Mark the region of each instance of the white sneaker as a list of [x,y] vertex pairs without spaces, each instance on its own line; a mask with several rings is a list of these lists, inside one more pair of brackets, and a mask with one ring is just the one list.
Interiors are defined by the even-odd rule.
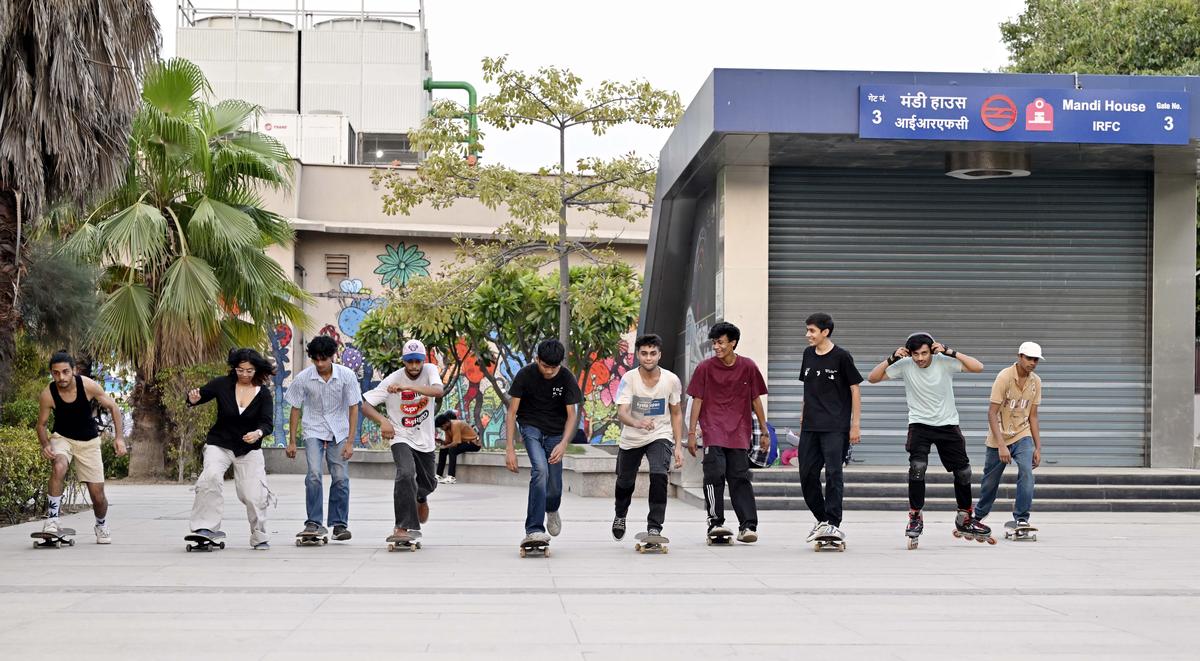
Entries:
[[61,531],[61,527],[58,518],[48,518],[43,525],[42,532],[48,534],[59,535]]
[[561,532],[562,523],[560,514],[556,511],[552,512],[547,512],[546,517],[546,529],[550,536],[558,536]]
[[449,476],[445,478],[444,483],[447,484],[456,484],[457,480],[454,476]]
[[827,524],[822,534],[825,536],[837,538],[839,540],[845,540],[845,535],[838,527],[831,524]]
[[819,535],[823,526],[827,525],[825,522],[817,521],[813,526],[808,535],[806,539],[806,543],[810,543],[814,541]]
[[109,530],[106,525],[96,525],[94,528],[97,544],[111,544],[111,535]]
[[448,478],[438,475],[440,476],[437,476],[436,480],[438,484],[443,484],[447,483]]

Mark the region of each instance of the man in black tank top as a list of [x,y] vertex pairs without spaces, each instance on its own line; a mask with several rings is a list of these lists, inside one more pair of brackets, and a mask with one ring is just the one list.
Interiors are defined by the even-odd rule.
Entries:
[[[73,358],[63,350],[52,356],[49,364],[53,380],[40,395],[37,430],[43,456],[53,464],[49,487],[48,517],[42,531],[57,534],[60,529],[59,514],[66,473],[71,463],[75,464],[76,477],[87,485],[92,502],[96,521],[94,530],[99,544],[111,544],[111,536],[106,523],[108,504],[104,490],[104,475],[98,426],[92,412],[91,402],[95,401],[108,410],[113,419],[116,455],[124,456],[127,452],[123,437],[122,413],[115,401],[106,394],[101,386],[92,379],[75,374]],[[46,430],[51,410],[55,418],[52,429]]]

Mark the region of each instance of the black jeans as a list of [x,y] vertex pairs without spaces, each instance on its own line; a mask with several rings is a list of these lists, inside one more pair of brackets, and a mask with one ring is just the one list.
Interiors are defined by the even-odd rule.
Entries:
[[616,470],[615,503],[616,516],[624,518],[628,513],[636,483],[637,474],[641,464],[643,456],[647,458],[650,472],[649,509],[647,520],[647,530],[652,529],[663,530],[667,501],[668,479],[674,448],[672,441],[660,438],[642,447],[618,450]]
[[931,447],[936,447],[939,458],[946,471],[952,473],[954,478],[954,492],[958,509],[968,509],[972,507],[971,484],[971,469],[965,440],[958,425],[932,426],[913,422],[909,426],[906,449],[909,453],[910,468],[909,475],[909,500],[911,509],[923,509],[926,491],[925,476]]
[[434,453],[417,451],[405,443],[395,443],[390,447],[396,467],[394,490],[394,505],[395,527],[411,530],[420,530],[420,523],[418,517],[418,503],[426,501],[427,496],[435,490],[437,486],[434,469]]
[[731,502],[739,523],[739,529],[756,529],[758,521],[747,449],[729,448],[714,446],[705,446],[702,464],[705,496],[707,507],[709,528],[724,525],[724,490],[726,481],[729,486]]
[[441,476],[445,475],[447,460],[449,458],[449,476],[453,477],[456,473],[456,462],[459,455],[467,453],[476,452],[480,450],[480,446],[470,443],[461,443],[450,448],[444,448],[440,450],[438,454],[437,475]]
[[[817,521],[824,521],[836,526],[841,526],[844,488],[843,475],[843,461],[849,440],[848,432],[822,431],[801,431],[798,455],[799,461],[799,473],[804,501]],[[825,487],[823,495],[820,477],[822,467],[825,472]]]

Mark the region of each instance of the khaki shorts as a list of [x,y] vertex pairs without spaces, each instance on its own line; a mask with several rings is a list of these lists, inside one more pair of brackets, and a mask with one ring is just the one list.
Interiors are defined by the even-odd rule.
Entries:
[[65,456],[69,463],[74,462],[76,478],[81,482],[94,483],[104,483],[104,475],[100,437],[87,441],[79,441],[56,434],[52,434],[50,438],[53,454]]

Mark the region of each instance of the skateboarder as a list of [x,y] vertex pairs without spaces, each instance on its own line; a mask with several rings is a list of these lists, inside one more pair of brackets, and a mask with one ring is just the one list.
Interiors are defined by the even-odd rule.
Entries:
[[[762,429],[769,429],[761,398],[768,393],[763,376],[753,361],[736,353],[741,331],[730,322],[718,322],[709,330],[714,355],[698,364],[689,381],[687,393],[692,399],[688,425],[688,452],[695,457],[699,438],[703,439],[703,478],[710,536],[729,532],[724,527],[724,489],[727,481],[732,504],[739,522],[738,542],[752,543],[758,540],[756,505],[750,473],[749,451],[752,437],[752,411]],[[761,434],[760,447],[764,453],[769,449],[769,434]]]
[[989,398],[987,446],[985,464],[978,502],[975,509],[977,518],[983,520],[991,511],[1006,464],[1014,462],[1019,466],[1013,517],[1017,527],[1027,527],[1034,493],[1034,471],[1041,463],[1041,445],[1038,411],[1042,395],[1041,378],[1034,372],[1043,356],[1040,344],[1026,341],[1019,346],[1016,363],[998,372]]
[[[77,479],[87,485],[95,517],[94,533],[98,544],[111,544],[111,534],[106,522],[108,503],[105,492],[100,433],[92,411],[92,400],[109,410],[113,421],[116,456],[124,456],[127,452],[123,434],[123,416],[116,402],[108,396],[98,382],[74,373],[75,361],[69,353],[61,351],[52,355],[49,365],[53,381],[40,394],[37,430],[43,457],[53,463],[48,490],[48,510],[43,532],[56,535],[61,531],[59,517],[66,473],[70,465],[74,462]],[[55,417],[53,428],[47,431],[47,423],[52,409]]]
[[615,515],[612,526],[612,536],[619,542],[626,532],[626,519],[643,456],[648,460],[650,473],[649,506],[646,534],[651,537],[661,537],[667,503],[668,475],[673,463],[675,468],[682,467],[683,416],[680,403],[682,387],[677,375],[660,367],[662,339],[654,333],[636,338],[634,349],[640,368],[622,375],[616,400],[622,429],[617,458],[615,494]]
[[323,465],[328,464],[331,481],[328,509],[328,525],[333,528],[333,538],[340,541],[351,540],[352,534],[348,527],[348,511],[350,488],[347,463],[354,451],[354,438],[362,395],[355,373],[347,367],[332,362],[338,348],[332,338],[321,334],[308,343],[307,352],[312,364],[294,376],[286,394],[286,401],[291,407],[286,455],[293,460],[297,454],[297,429],[302,426],[308,470],[305,481],[307,517],[303,533],[323,533]]
[[531,542],[547,543],[561,532],[562,459],[577,427],[577,406],[582,400],[582,394],[575,376],[562,363],[565,358],[565,347],[556,339],[546,339],[537,345],[535,362],[525,366],[516,373],[509,389],[510,400],[505,421],[506,435],[506,467],[514,473],[518,472],[515,444],[518,430],[531,464],[524,544]]
[[[368,405],[362,409],[365,416],[379,424],[381,436],[388,440],[396,469],[393,495],[394,507],[394,531],[388,541],[418,540],[421,536],[421,526],[429,517],[428,497],[436,488],[435,470],[434,399],[444,396],[444,388],[436,366],[426,363],[427,351],[421,340],[411,339],[405,342],[402,355],[403,367],[389,374],[372,390],[362,395]],[[386,401],[387,418],[379,413],[374,407]]]
[[[845,539],[841,530],[843,491],[843,462],[849,444],[857,444],[860,440],[861,401],[859,385],[863,380],[850,353],[830,340],[834,327],[833,319],[826,313],[815,313],[806,319],[806,338],[810,345],[803,354],[799,378],[804,384],[799,450],[800,480],[805,501],[816,521],[806,541],[812,542],[819,537]],[[822,495],[820,475],[823,466],[825,473],[825,491]]]
[[189,527],[195,533],[209,535],[220,531],[223,515],[223,482],[226,471],[233,465],[236,494],[246,508],[250,531],[250,544],[256,550],[269,550],[269,535],[266,527],[267,509],[275,499],[268,487],[261,440],[273,432],[273,400],[269,385],[274,369],[257,351],[246,347],[230,351],[227,361],[229,372],[188,393],[186,401],[189,406],[196,406],[215,399],[217,403],[216,421],[207,435],[203,453],[203,468],[195,486],[195,496]]
[[[458,419],[455,411],[448,411],[439,415],[435,420],[435,426],[444,433],[444,441],[438,454],[437,475],[438,483],[451,484],[456,484],[456,464],[458,456],[465,453],[478,452],[481,448],[481,442],[479,436],[471,425]],[[447,460],[449,473],[446,476]]]
[[925,478],[931,446],[936,446],[940,460],[947,471],[953,474],[954,493],[958,511],[956,518],[956,531],[978,538],[990,535],[990,528],[978,522],[973,515],[971,469],[964,438],[958,425],[959,417],[955,404],[953,389],[953,374],[964,371],[977,374],[985,368],[981,362],[965,354],[946,347],[932,338],[929,333],[914,333],[907,338],[905,343],[873,369],[867,379],[873,384],[889,379],[903,379],[909,420],[906,449],[909,453],[908,487],[910,510],[906,535],[913,540],[923,532],[922,510],[926,491]]

